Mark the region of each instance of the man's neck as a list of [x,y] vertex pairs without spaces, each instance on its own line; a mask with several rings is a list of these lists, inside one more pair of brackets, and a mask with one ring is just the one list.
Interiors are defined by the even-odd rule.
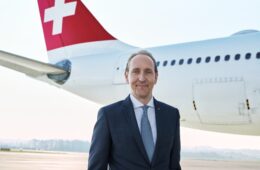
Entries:
[[136,97],[134,94],[131,94],[134,98],[140,102],[145,105],[147,105],[152,98],[152,95],[149,96],[145,98]]

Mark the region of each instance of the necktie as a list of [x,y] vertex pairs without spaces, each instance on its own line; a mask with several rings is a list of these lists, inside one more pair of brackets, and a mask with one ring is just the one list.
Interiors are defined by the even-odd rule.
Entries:
[[147,105],[143,106],[142,105],[143,113],[141,120],[141,134],[143,142],[144,145],[148,156],[151,163],[151,161],[153,156],[154,148],[154,144],[152,132],[148,117],[147,112],[149,106],[145,106]]

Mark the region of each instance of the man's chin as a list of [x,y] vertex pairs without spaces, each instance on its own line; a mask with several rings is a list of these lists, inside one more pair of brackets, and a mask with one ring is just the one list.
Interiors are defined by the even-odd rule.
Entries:
[[140,94],[136,94],[136,97],[140,99],[147,99],[151,96],[148,94],[144,94],[138,93]]

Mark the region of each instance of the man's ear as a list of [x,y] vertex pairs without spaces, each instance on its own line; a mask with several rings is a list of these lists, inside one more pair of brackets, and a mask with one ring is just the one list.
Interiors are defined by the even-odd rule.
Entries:
[[129,72],[125,72],[124,76],[125,74],[125,79],[128,84],[129,84],[128,76]]

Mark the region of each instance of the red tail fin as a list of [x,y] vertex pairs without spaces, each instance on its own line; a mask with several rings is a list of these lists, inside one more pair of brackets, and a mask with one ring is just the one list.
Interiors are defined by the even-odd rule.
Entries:
[[57,48],[75,44],[86,42],[91,42],[105,40],[115,40],[115,38],[108,33],[84,5],[80,0],[38,0],[38,2],[40,13],[45,39],[47,50],[52,50]]

